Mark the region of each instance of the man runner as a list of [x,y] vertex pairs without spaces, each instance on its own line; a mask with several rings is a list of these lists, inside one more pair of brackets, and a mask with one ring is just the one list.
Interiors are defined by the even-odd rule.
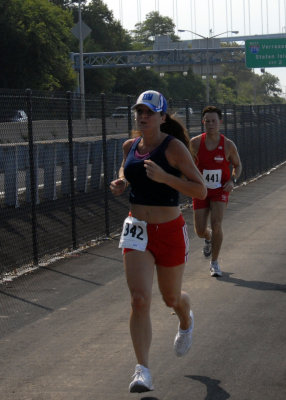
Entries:
[[[201,200],[193,198],[194,221],[195,230],[198,236],[205,239],[203,251],[206,258],[211,255],[210,270],[211,276],[223,276],[218,262],[218,258],[223,240],[222,222],[224,213],[228,200],[229,194],[233,189],[235,184],[241,173],[242,168],[240,158],[236,147],[234,143],[219,132],[220,127],[222,120],[222,111],[218,108],[214,106],[208,106],[203,109],[202,120],[206,132],[191,139],[190,143],[191,151],[199,170],[203,175],[208,191],[207,199]],[[210,215],[210,227],[208,227],[208,218]],[[230,168],[232,166],[232,173]]]

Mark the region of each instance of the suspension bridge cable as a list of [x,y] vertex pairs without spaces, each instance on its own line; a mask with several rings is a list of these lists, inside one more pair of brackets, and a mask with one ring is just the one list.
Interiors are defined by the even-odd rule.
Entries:
[[269,32],[269,28],[268,21],[269,23],[268,18],[268,0],[266,0],[266,14],[267,28],[267,35]]
[[228,0],[226,0],[225,3],[226,18],[226,31],[230,30],[228,28]]
[[261,23],[262,35],[264,33],[263,24],[263,0],[261,0]]
[[232,11],[232,0],[230,0],[230,23],[231,25],[230,30],[233,31],[233,26]]
[[250,16],[250,0],[248,0],[248,15],[249,29],[249,33],[248,31],[249,35],[251,35],[251,31]]
[[141,23],[141,0],[137,0],[137,22]]
[[243,0],[243,15],[244,27],[244,31],[243,32],[245,36],[246,33],[246,27],[245,12],[245,0]]
[[212,0],[212,20],[213,32],[215,32],[215,25],[214,10],[214,0]]

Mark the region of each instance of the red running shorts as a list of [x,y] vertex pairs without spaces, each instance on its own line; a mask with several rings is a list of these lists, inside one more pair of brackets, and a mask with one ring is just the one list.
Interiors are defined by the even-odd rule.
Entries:
[[[181,214],[179,217],[174,220],[165,223],[157,224],[147,224],[148,242],[146,249],[150,251],[154,257],[156,265],[167,267],[174,267],[186,263],[188,259],[189,249],[189,241],[186,222]],[[138,251],[124,247],[123,254],[125,254],[131,251]]]
[[192,199],[193,207],[194,210],[199,209],[210,208],[210,202],[213,201],[228,203],[229,193],[229,192],[224,191],[220,188],[218,189],[208,189],[207,197],[203,200],[202,200],[195,198]]

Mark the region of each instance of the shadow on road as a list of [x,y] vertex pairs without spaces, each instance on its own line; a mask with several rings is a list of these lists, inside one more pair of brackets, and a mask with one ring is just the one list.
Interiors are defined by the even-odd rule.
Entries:
[[156,397],[144,397],[139,400],[160,400]]
[[13,299],[18,300],[27,304],[37,307],[41,309],[43,309],[50,312],[54,311],[54,309],[47,307],[32,301],[27,300],[22,297],[17,296],[13,294],[8,293],[4,291],[0,290],[0,294],[4,295]]
[[185,377],[195,380],[199,381],[205,385],[206,385],[207,393],[205,400],[225,400],[229,398],[230,398],[230,394],[228,393],[223,389],[219,386],[220,382],[220,380],[213,379],[205,376],[187,375]]
[[46,270],[52,273],[58,274],[69,278],[81,281],[87,283],[97,286],[104,286],[102,283],[96,282],[82,278],[82,277],[77,276],[67,273],[66,273],[62,271],[56,270],[54,268],[39,266],[40,270]]
[[217,278],[219,279],[219,280],[235,284],[237,286],[239,286],[257,290],[261,290],[276,291],[286,292],[286,285],[275,283],[259,281],[249,281],[232,277],[233,273],[230,273],[224,272],[222,277]]

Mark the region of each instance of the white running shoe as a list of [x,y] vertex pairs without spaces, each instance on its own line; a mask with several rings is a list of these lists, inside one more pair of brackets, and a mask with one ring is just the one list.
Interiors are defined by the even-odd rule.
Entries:
[[222,275],[222,273],[220,269],[219,265],[217,261],[212,261],[210,264],[210,273],[212,277],[221,277]]
[[138,393],[150,391],[154,390],[152,383],[152,380],[149,369],[143,366],[144,365],[137,364],[135,368],[135,372],[133,376],[132,375],[133,379],[129,386],[129,391],[132,393]]
[[174,348],[175,354],[179,357],[181,357],[185,355],[189,350],[191,346],[192,342],[192,336],[194,325],[194,316],[192,310],[190,311],[191,323],[191,324],[187,332],[182,332],[179,326],[179,328],[174,341]]
[[205,241],[203,249],[203,253],[205,257],[209,257],[210,256],[212,251],[212,247],[211,240],[209,240],[209,241],[205,239]]

